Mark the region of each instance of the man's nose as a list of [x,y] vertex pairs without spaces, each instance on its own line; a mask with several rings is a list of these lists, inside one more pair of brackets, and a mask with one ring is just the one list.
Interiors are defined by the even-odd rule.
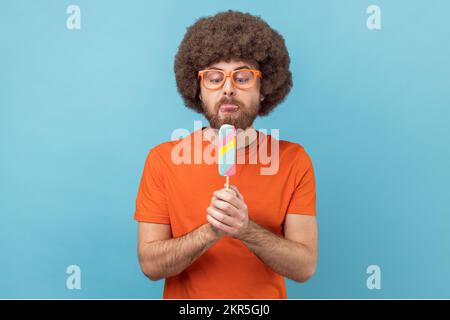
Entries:
[[228,77],[225,80],[225,82],[222,89],[223,93],[223,95],[228,96],[235,96],[236,92],[231,79],[232,78]]

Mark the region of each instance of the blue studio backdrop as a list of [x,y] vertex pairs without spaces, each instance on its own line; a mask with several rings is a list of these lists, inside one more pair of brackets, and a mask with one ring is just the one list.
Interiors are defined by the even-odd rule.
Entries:
[[[185,128],[192,132],[194,120],[207,122],[202,116],[186,108],[177,92],[173,68],[174,56],[187,27],[200,17],[231,9],[259,15],[284,36],[290,55],[294,86],[288,98],[267,117],[256,119],[255,128],[280,128],[280,138],[302,144],[312,159],[316,175],[319,236],[319,259],[316,274],[306,283],[287,282],[288,298],[450,298],[450,207],[449,203],[450,159],[450,30],[448,1],[364,0],[332,1],[95,1],[1,0],[0,8],[0,298],[162,298],[163,281],[151,282],[141,273],[137,258],[137,224],[133,217],[138,186],[148,151],[159,143],[170,140],[173,129]],[[81,288],[68,288],[72,265],[80,269]],[[374,4],[379,10],[379,27],[369,28],[370,9]],[[376,266],[381,286],[370,288],[371,266]],[[79,26],[69,25],[74,6],[79,9]]]

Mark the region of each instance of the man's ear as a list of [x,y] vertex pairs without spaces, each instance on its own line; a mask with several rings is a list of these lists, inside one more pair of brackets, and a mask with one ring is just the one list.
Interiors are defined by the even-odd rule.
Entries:
[[199,94],[199,98],[203,103],[202,97],[200,92]]

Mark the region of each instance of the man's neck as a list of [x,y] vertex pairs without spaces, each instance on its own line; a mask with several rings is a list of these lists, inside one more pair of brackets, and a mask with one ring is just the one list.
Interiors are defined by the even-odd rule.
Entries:
[[[244,130],[237,130],[237,141],[244,141],[240,146],[238,142],[238,148],[244,148],[247,146],[252,144],[257,138],[257,133],[253,126],[250,126]],[[214,144],[215,145],[217,145],[219,130],[208,126],[203,131],[203,133],[204,139]],[[246,135],[249,139],[243,139]]]

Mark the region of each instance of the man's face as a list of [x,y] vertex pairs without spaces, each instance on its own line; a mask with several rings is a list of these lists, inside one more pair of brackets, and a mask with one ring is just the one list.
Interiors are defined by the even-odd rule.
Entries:
[[[254,85],[249,88],[240,88],[234,85],[231,78],[227,77],[223,86],[217,89],[211,89],[206,87],[202,81],[200,85],[200,98],[202,102],[205,116],[208,120],[212,128],[219,129],[222,124],[230,124],[234,126],[238,129],[245,129],[250,127],[258,114],[260,103],[263,99],[260,93],[260,78],[257,77]],[[205,69],[215,69],[227,72],[242,69],[257,69],[254,65],[242,61],[232,60],[229,62],[222,61],[211,65]]]

